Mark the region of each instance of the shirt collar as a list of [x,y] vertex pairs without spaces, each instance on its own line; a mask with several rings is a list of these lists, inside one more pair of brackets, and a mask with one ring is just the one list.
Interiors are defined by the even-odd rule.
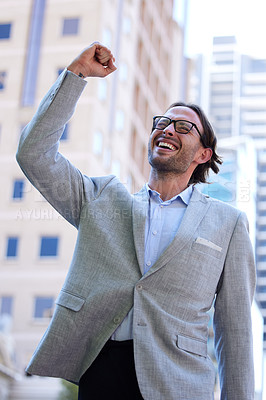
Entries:
[[[167,203],[171,203],[179,198],[187,205],[188,205],[193,191],[193,186],[190,186],[185,189],[185,190],[166,201],[164,202]],[[156,191],[151,189],[148,184],[147,182],[146,185],[146,189],[150,199],[152,196],[155,200],[156,197],[157,201],[163,202],[163,201],[160,197],[160,193]]]

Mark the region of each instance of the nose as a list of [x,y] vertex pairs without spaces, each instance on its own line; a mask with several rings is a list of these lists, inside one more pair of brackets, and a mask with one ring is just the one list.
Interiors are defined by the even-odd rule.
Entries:
[[171,124],[169,124],[163,131],[165,136],[166,135],[173,136],[175,132],[174,125],[173,121]]

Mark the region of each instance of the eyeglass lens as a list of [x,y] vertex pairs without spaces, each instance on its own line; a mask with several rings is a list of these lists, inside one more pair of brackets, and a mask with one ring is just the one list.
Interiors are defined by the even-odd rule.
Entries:
[[154,128],[161,130],[163,130],[169,125],[173,122],[174,122],[175,131],[181,133],[188,133],[191,129],[193,125],[193,124],[187,121],[181,120],[174,121],[168,118],[164,117],[156,117],[154,120]]

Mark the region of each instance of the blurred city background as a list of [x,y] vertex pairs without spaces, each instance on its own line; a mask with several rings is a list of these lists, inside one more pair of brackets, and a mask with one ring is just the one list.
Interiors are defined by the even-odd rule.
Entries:
[[[92,42],[98,41],[111,48],[116,58],[117,71],[105,79],[89,79],[73,117],[66,126],[60,145],[60,151],[85,174],[93,176],[114,173],[133,193],[141,188],[148,178],[147,147],[153,115],[160,114],[173,102],[181,100],[200,104],[211,120],[218,137],[218,153],[223,156],[224,163],[218,176],[210,176],[211,185],[201,185],[200,189],[211,196],[228,202],[246,212],[249,218],[251,238],[256,258],[257,276],[257,290],[253,308],[254,351],[256,383],[256,400],[266,400],[265,372],[266,332],[266,91],[265,0],[103,0],[0,0],[0,183],[1,187],[0,206],[0,400],[65,400],[76,399],[75,388],[60,380],[25,376],[24,370],[52,315],[55,300],[63,282],[72,256],[77,232],[55,212],[36,190],[28,183],[15,161],[15,155],[21,130],[31,119],[41,99],[58,76],[74,57]],[[212,330],[210,325],[210,354],[213,358]],[[215,399],[219,399],[219,380]],[[62,195],[63,188],[58,186],[58,195]]]

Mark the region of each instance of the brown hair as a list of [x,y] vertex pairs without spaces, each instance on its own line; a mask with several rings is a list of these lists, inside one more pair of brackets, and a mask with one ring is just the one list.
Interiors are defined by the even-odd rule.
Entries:
[[214,173],[218,174],[219,170],[218,164],[222,164],[222,160],[220,156],[216,152],[217,139],[213,129],[207,117],[203,111],[198,105],[190,103],[179,102],[175,102],[169,106],[168,110],[174,107],[187,107],[193,110],[198,116],[201,122],[203,128],[203,132],[201,138],[202,145],[206,148],[210,148],[212,151],[212,156],[210,160],[203,164],[199,164],[195,169],[190,179],[189,184],[207,183],[207,179],[209,174],[209,170],[212,169]]

